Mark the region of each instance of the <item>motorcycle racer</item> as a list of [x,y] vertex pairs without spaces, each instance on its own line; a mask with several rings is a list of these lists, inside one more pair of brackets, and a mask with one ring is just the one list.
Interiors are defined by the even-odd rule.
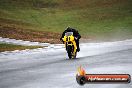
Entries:
[[63,31],[61,38],[59,39],[63,42],[62,38],[66,35],[64,34],[68,32],[73,32],[73,36],[75,37],[75,41],[77,46],[77,50],[79,53],[80,49],[79,44],[79,40],[81,37],[81,36],[76,29],[69,27],[68,26],[64,32]]

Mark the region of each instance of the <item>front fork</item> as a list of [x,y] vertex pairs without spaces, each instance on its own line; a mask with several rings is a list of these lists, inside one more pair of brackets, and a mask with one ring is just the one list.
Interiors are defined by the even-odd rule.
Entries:
[[75,55],[76,54],[77,46],[75,41],[73,41],[74,49],[73,55],[74,54]]
[[[73,44],[72,43],[71,46],[73,45],[74,46],[73,56],[74,55],[76,55],[76,52],[77,46],[75,41],[72,41]],[[63,43],[65,44],[65,47],[67,51],[67,42]]]

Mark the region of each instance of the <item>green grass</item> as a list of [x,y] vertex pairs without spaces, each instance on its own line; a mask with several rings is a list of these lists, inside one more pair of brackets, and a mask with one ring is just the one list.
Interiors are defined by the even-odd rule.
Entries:
[[1,0],[0,3],[0,18],[5,19],[11,20],[12,24],[16,24],[14,21],[18,22],[17,26],[20,26],[26,29],[26,28],[30,28],[34,30],[44,31],[61,32],[68,26],[72,27],[77,28],[82,35],[86,35],[96,37],[100,36],[101,37],[112,37],[117,35],[124,37],[130,35],[132,35],[132,5],[131,7],[132,0],[72,0],[68,2],[67,0],[18,0],[13,0],[15,1],[9,0]]
[[26,46],[16,45],[3,43],[0,43],[0,52],[8,51],[19,50],[30,49],[41,48],[43,47],[37,46]]

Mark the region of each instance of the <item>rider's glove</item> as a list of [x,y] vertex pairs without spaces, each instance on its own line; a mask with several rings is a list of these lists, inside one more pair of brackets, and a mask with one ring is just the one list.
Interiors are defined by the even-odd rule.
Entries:
[[62,41],[62,38],[60,38],[60,41]]
[[60,41],[62,41],[64,45],[64,43],[63,38],[62,40],[62,38],[60,38]]

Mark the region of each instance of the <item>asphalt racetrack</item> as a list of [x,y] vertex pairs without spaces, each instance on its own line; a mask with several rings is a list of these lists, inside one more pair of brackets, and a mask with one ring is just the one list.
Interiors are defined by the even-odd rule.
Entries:
[[108,74],[106,73],[112,74],[110,73],[117,74],[128,74],[132,75],[132,40],[126,40],[122,41],[114,42],[92,43],[84,43],[80,44],[81,50],[78,54],[77,59],[73,60],[69,60],[66,53],[65,48],[53,48],[55,47],[45,49],[26,51],[28,52],[22,52],[16,53],[18,52],[6,53],[0,53],[0,88],[132,88],[132,83],[126,84],[87,84],[83,86],[78,85],[76,81],[76,77],[77,69],[80,65],[85,69],[87,73],[92,74],[92,73],[97,74]]

